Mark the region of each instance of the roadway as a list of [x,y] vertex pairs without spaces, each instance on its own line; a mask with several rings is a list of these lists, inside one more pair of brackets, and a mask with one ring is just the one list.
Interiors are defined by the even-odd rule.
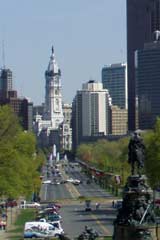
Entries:
[[[41,201],[53,201],[61,199],[66,199],[75,198],[79,196],[87,197],[91,197],[91,198],[95,197],[104,198],[112,198],[112,196],[103,189],[98,186],[94,181],[95,180],[91,180],[90,184],[87,184],[88,177],[81,171],[81,168],[77,167],[68,167],[64,169],[61,169],[62,177],[57,177],[53,176],[50,172],[50,177],[46,179],[50,179],[52,182],[56,180],[55,179],[59,182],[63,179],[64,180],[65,178],[65,180],[69,178],[78,179],[82,181],[83,182],[78,185],[73,185],[72,183],[58,184],[42,184],[41,195]],[[66,172],[68,173],[66,175],[65,171]]]
[[84,231],[84,227],[86,226],[91,227],[95,230],[102,236],[111,236],[113,233],[113,222],[115,218],[115,210],[110,207],[110,204],[101,204],[100,208],[99,210],[95,210],[95,204],[91,204],[92,208],[92,211],[85,211],[85,207],[84,204],[73,204],[71,205],[64,205],[60,211],[63,221],[62,219],[62,224],[64,231],[70,238],[74,238]]
[[[65,232],[68,236],[72,238],[76,237],[83,232],[85,225],[92,227],[100,233],[100,235],[105,235],[110,236],[113,232],[113,222],[115,218],[116,214],[116,210],[111,207],[112,196],[103,189],[92,180],[90,184],[87,184],[88,177],[82,172],[80,167],[72,167],[69,165],[64,168],[59,168],[61,172],[61,176],[54,176],[50,171],[49,176],[51,176],[47,178],[46,175],[47,170],[44,170],[45,180],[49,179],[53,182],[57,181],[58,183],[62,180],[70,178],[78,179],[83,182],[78,185],[73,185],[72,183],[58,184],[42,184],[41,195],[41,202],[63,201],[63,206],[60,211],[60,215],[62,216],[62,226]],[[81,196],[93,199],[91,205],[92,211],[85,211],[85,202],[77,199]],[[96,201],[101,202],[100,207],[97,211],[96,209]]]

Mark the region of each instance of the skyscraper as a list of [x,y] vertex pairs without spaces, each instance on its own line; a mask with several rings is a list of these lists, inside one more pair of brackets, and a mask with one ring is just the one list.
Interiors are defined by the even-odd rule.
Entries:
[[134,55],[136,50],[144,48],[143,47],[145,42],[151,42],[153,34],[154,31],[160,29],[160,0],[127,0],[127,54],[128,74],[128,127],[130,131],[136,129],[135,118],[136,120],[136,111],[135,107],[136,93],[135,76]]
[[137,72],[136,77],[137,75],[137,88],[138,104],[139,128],[142,129],[152,129],[154,126],[157,117],[160,116],[160,80],[159,82],[160,76],[160,40],[151,43],[147,43],[142,50],[138,50],[136,55],[137,57],[136,62]]
[[127,98],[127,65],[122,63],[118,63],[120,64],[113,64],[106,66],[105,65],[102,69],[102,80],[103,86],[104,88],[109,90],[109,93],[112,99],[112,104],[124,109],[127,109],[127,103],[128,105]]
[[2,70],[1,68],[0,75],[0,98],[4,98],[8,97],[8,92],[11,91],[12,91],[12,71],[9,69],[7,69],[3,68]]
[[87,137],[102,136],[106,136],[109,132],[109,112],[111,103],[111,99],[109,93],[107,89],[103,89],[102,83],[98,83],[92,80],[90,80],[90,81],[82,85],[82,90],[77,91],[77,94],[74,99],[72,107],[72,114],[73,122],[72,120],[73,136],[73,148],[75,149],[83,140],[83,138]]

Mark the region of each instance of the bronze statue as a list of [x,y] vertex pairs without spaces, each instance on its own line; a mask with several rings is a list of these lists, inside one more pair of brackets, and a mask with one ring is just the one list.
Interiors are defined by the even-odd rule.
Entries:
[[[131,165],[131,171],[132,175],[137,174],[135,173],[140,174],[140,168],[141,170],[144,166],[144,160],[145,148],[144,144],[139,132],[137,131],[135,131],[133,137],[131,137],[128,147],[128,161]],[[136,164],[137,166],[137,172],[136,169]]]

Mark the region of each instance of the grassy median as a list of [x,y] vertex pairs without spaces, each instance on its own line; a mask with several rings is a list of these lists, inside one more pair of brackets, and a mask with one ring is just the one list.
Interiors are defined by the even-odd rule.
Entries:
[[19,214],[18,214],[17,218],[15,222],[12,230],[8,231],[9,235],[9,239],[12,240],[19,240],[23,239],[23,235],[24,227],[25,222],[30,221],[35,219],[35,209],[21,209]]

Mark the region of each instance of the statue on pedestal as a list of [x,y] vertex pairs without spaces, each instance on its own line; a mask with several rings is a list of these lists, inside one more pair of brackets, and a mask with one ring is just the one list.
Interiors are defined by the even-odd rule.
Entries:
[[153,192],[149,185],[148,186],[147,178],[142,171],[144,167],[145,155],[145,147],[139,131],[135,131],[129,142],[128,147],[128,161],[131,165],[131,176],[128,177],[126,184],[123,190],[123,196],[122,207],[118,210],[117,217],[114,222],[114,231],[113,240],[119,240],[121,239],[126,240],[149,239],[147,240],[158,239],[153,237],[156,236],[156,224],[154,211],[153,196]]
[[[135,131],[133,137],[131,137],[128,147],[128,161],[131,165],[131,171],[132,175],[136,174],[136,173],[140,175],[140,168],[141,170],[144,166],[145,148],[144,144],[139,132],[137,131]],[[136,164],[137,166],[137,172],[136,169]]]

